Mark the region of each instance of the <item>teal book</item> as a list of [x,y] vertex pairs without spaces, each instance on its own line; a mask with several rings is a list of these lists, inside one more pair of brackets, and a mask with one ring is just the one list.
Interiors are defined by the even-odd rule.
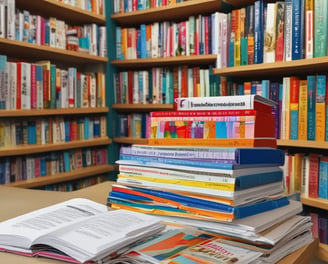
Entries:
[[316,108],[315,110],[316,104],[316,76],[314,75],[308,75],[307,78],[307,93],[308,98],[307,107],[307,140],[311,140],[314,141],[315,139],[316,116]]
[[320,158],[319,165],[319,177],[318,196],[319,198],[328,199],[328,158],[327,156],[323,156]]
[[248,39],[246,37],[242,37],[240,41],[241,41],[241,65],[248,65]]
[[50,107],[51,109],[55,109],[56,107],[56,65],[52,64],[51,63],[50,70]]
[[327,38],[328,16],[328,1],[326,0],[314,0],[314,57],[319,57],[326,56],[327,54]]

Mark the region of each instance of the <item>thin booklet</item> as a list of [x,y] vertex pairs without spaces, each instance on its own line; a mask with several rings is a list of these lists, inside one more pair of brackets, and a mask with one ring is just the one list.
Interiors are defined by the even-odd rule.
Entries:
[[41,256],[79,263],[89,263],[109,260],[124,252],[137,243],[146,240],[162,231],[165,227],[158,218],[152,216],[124,210],[108,211],[107,206],[91,201],[87,199],[77,198],[25,214],[0,223],[0,250],[13,253],[29,256]]

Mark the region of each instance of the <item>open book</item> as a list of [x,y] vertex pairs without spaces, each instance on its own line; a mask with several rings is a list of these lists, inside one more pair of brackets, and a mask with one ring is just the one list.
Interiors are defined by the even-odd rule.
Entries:
[[0,250],[30,256],[41,256],[59,259],[76,263],[95,262],[108,260],[118,255],[137,243],[148,239],[163,230],[164,226],[157,217],[123,210],[108,211],[107,206],[85,199],[78,198],[41,209],[19,216],[0,223]]

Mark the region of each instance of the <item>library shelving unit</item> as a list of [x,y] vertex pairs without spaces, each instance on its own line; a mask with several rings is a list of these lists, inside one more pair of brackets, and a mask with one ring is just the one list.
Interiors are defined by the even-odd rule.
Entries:
[[[317,57],[310,59],[302,59],[298,60],[269,63],[256,64],[222,68],[217,68],[213,70],[214,74],[222,76],[236,78],[240,80],[253,78],[255,79],[264,77],[267,79],[274,79],[292,75],[297,76],[304,76],[309,74],[324,73],[324,72],[328,65],[328,57]],[[277,140],[277,146],[282,149],[291,149],[300,152],[307,152],[311,151],[319,153],[328,151],[328,142],[324,142],[300,140]],[[312,198],[301,196],[301,200],[304,205],[308,205],[317,208],[328,210],[328,200],[317,198]],[[325,261],[328,261],[328,245],[320,243],[318,248],[317,257]],[[231,5],[238,0],[231,0]],[[252,4],[255,2],[250,0],[248,4]]]
[[[134,27],[140,24],[144,23],[144,24],[163,21],[173,21],[185,19],[192,15],[213,13],[221,9],[221,0],[192,0],[190,1],[186,1],[172,5],[131,12],[112,14],[111,18],[115,25],[128,27],[130,26]],[[154,67],[162,67],[178,65],[206,65],[215,64],[216,58],[216,54],[210,54],[206,55],[200,55],[180,56],[160,58],[129,59],[119,60],[115,59],[111,60],[111,64],[114,70],[147,69]],[[118,113],[130,113],[158,111],[169,111],[174,109],[173,104],[136,104],[114,104],[110,107]],[[120,144],[147,143],[147,139],[123,137],[119,138],[113,136],[113,141]]]
[[[82,71],[90,70],[90,65],[100,68],[105,68],[108,63],[108,58],[75,51],[66,50],[3,38],[0,38],[0,44],[1,54],[6,55],[9,60],[20,61],[24,61],[32,63],[36,61],[47,60],[61,67],[74,67]],[[54,17],[62,20],[71,25],[79,25],[95,23],[99,25],[106,25],[106,19],[104,15],[97,14],[71,6],[55,0],[38,0],[32,1],[16,0],[16,7],[20,10],[28,10],[31,14],[40,15],[44,17]],[[23,155],[28,155],[38,153],[45,153],[49,152],[100,146],[108,147],[112,142],[110,137],[106,136],[92,139],[50,144],[21,145],[9,147],[0,147],[0,158],[4,158]],[[107,175],[114,170],[114,166],[108,163],[101,165],[96,165],[53,175],[49,175],[27,180],[23,180],[6,184],[9,186],[14,186],[26,188],[40,187],[45,185],[65,182],[103,174]],[[70,117],[91,115],[104,116],[108,115],[109,107],[95,107],[93,108],[69,108],[30,110],[0,110],[0,118],[4,120],[8,120],[16,118],[23,118],[28,120],[34,118],[43,117],[70,116]]]

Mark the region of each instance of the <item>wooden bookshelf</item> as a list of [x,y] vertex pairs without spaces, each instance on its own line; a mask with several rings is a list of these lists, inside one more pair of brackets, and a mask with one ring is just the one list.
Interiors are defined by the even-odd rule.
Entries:
[[323,260],[327,260],[328,258],[328,246],[327,244],[319,243],[318,249],[316,255],[316,257]]
[[204,14],[212,12],[214,10],[218,11],[221,7],[221,0],[193,0],[191,1],[187,1],[173,5],[165,6],[132,12],[122,13],[118,14],[114,14],[110,17],[121,25],[132,25],[144,23],[150,23],[155,20],[159,21],[170,20],[182,19],[187,18],[192,15],[200,14],[200,13]]
[[112,109],[114,109],[120,112],[132,112],[130,111],[136,112],[140,112],[159,111],[169,111],[174,109],[174,105],[172,104],[113,104],[112,107]]
[[113,142],[123,144],[148,144],[148,139],[142,138],[123,137],[114,137],[113,140]]
[[105,25],[106,19],[104,15],[96,14],[83,9],[72,6],[56,0],[35,0],[31,1],[21,0],[16,0],[16,5],[19,9],[24,10],[29,10],[35,13],[40,14],[45,17],[55,17],[63,20],[67,23],[74,25],[92,23],[100,24],[101,25]]
[[39,116],[68,115],[81,115],[108,113],[109,109],[108,107],[98,107],[94,108],[72,108],[50,109],[46,109],[24,110],[1,110],[0,113],[0,117],[26,117]]
[[179,56],[174,57],[156,58],[135,59],[117,60],[111,60],[111,64],[119,68],[132,69],[139,68],[154,67],[155,64],[157,68],[161,66],[182,65],[204,65],[215,64],[216,60],[216,55],[212,54],[208,55],[201,55]]
[[238,77],[259,76],[280,76],[285,73],[297,75],[298,74],[322,72],[327,68],[328,64],[328,56],[324,57],[319,57],[311,59],[303,59],[291,61],[278,62],[247,65],[232,67],[223,68],[219,68],[213,69],[213,73],[222,76]]
[[1,54],[5,54],[10,57],[22,60],[28,60],[32,61],[39,60],[51,60],[54,64],[61,63],[67,63],[70,65],[95,64],[104,63],[108,62],[108,58],[75,51],[66,50],[52,47],[25,42],[2,38],[0,38],[0,46]]
[[328,150],[328,142],[313,141],[299,140],[279,140],[281,139],[277,140],[277,145],[280,147],[287,147],[300,148],[319,149],[323,149]]
[[52,184],[84,178],[114,171],[114,167],[113,165],[109,165],[105,164],[107,165],[97,165],[79,169],[74,170],[70,172],[54,174],[54,175],[38,177],[36,178],[22,181],[18,181],[13,183],[7,184],[5,186],[17,187],[28,188],[32,188],[47,185]]
[[99,138],[84,140],[80,140],[68,142],[55,143],[51,144],[22,145],[10,147],[0,147],[0,157],[14,156],[21,155],[32,154],[46,152],[66,150],[70,149],[79,148],[99,146],[111,144],[112,140],[107,137]]

